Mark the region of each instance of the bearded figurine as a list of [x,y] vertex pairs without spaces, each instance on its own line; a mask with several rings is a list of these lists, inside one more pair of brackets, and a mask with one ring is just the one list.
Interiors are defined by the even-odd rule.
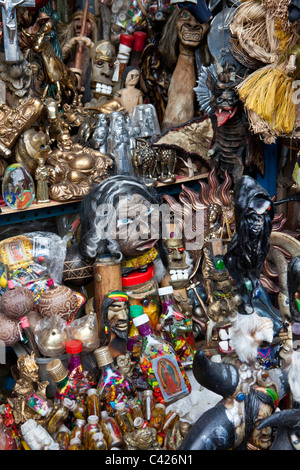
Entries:
[[128,297],[124,292],[115,291],[108,294],[104,299],[101,306],[100,342],[101,346],[108,345],[113,359],[121,355],[125,355],[127,350],[127,340],[129,328],[129,302]]

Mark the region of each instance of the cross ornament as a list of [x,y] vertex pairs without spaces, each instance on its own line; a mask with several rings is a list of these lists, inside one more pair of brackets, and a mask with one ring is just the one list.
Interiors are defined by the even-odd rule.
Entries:
[[24,7],[35,7],[35,0],[0,0],[3,28],[4,45],[5,57],[5,61],[10,62],[19,62],[19,52],[17,32],[17,22],[16,7],[20,5]]

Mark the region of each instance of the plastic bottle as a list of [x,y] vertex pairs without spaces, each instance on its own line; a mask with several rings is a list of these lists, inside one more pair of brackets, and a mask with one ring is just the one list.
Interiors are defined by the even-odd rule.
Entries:
[[133,320],[136,327],[138,327],[139,333],[142,337],[142,343],[139,363],[148,383],[152,388],[155,399],[165,405],[176,401],[188,395],[191,391],[191,386],[183,367],[172,346],[161,338],[157,337],[153,332],[147,315],[143,314]]
[[92,443],[90,451],[91,450],[107,450],[107,446],[105,441],[104,436],[102,432],[96,432],[92,437]]
[[180,360],[183,367],[192,367],[194,356],[196,351],[193,327],[191,319],[182,313],[176,310],[176,304],[172,286],[159,288],[158,292],[161,300],[162,312],[159,321],[161,328],[160,336],[173,345],[174,349]]
[[77,419],[75,423],[75,425],[71,431],[70,436],[70,441],[75,438],[80,439],[81,442],[83,442],[84,430],[85,424],[86,426],[86,421],[81,419]]
[[82,402],[78,402],[75,400],[71,400],[71,399],[67,397],[63,399],[63,403],[65,407],[69,409],[69,410],[72,414],[74,418],[79,419],[86,420],[88,415],[87,413],[87,409],[86,405]]
[[62,404],[57,408],[56,408],[47,421],[46,429],[52,434],[56,433],[62,424],[65,422],[69,415],[69,409],[65,407],[62,402]]
[[113,414],[116,408],[116,404],[120,402],[127,402],[129,399],[137,397],[137,392],[131,380],[123,375],[120,371],[116,369],[108,346],[104,346],[94,351],[98,367],[100,370],[100,376],[97,388],[103,408],[107,410],[109,413]]
[[129,409],[127,408],[126,407],[124,402],[120,403],[116,403],[116,409],[115,416],[121,430],[124,435],[127,432],[131,432],[134,430],[134,426],[132,418]]
[[100,423],[108,449],[112,449],[114,447],[122,447],[124,443],[123,439],[122,432],[117,421],[115,417],[109,415],[107,411],[101,411],[101,419]]
[[83,446],[85,450],[91,450],[92,442],[92,436],[96,433],[101,431],[101,429],[99,423],[99,417],[95,415],[88,416],[87,423],[84,428],[83,439]]
[[69,451],[70,450],[84,450],[83,446],[80,440],[81,439],[75,438],[70,441]]
[[93,415],[97,415],[100,419],[100,412],[101,414],[100,407],[100,403],[99,396],[98,392],[96,388],[92,388],[88,390],[86,399],[87,405],[87,414],[88,416]]
[[165,419],[165,406],[161,403],[157,403],[150,418],[149,427],[154,428],[159,432],[162,431]]

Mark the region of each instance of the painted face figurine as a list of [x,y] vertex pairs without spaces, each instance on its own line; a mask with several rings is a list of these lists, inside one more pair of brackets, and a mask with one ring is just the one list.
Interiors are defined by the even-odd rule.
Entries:
[[122,80],[124,84],[124,88],[120,90],[116,93],[116,97],[120,100],[120,103],[129,114],[130,117],[132,117],[135,106],[143,104],[143,99],[141,91],[137,88],[140,78],[140,71],[138,67],[133,66],[129,66],[124,69]]
[[114,291],[107,295],[107,296],[104,300],[101,307],[101,315],[100,342],[101,346],[108,345],[113,358],[117,357],[117,356],[126,354],[127,339],[129,328],[129,304],[128,297],[125,293],[118,291]]
[[190,266],[186,262],[186,252],[183,243],[182,239],[170,238],[171,239],[164,240],[163,244],[165,249],[167,262],[167,268],[170,275],[170,285],[175,289],[180,289],[186,287],[188,283],[189,277],[189,270]]
[[[81,222],[81,235],[79,245],[79,250],[82,255],[92,259],[104,253],[111,254],[117,259],[123,261],[150,255],[159,241],[159,226],[159,213],[155,209],[155,205],[159,203],[156,195],[149,191],[147,187],[136,178],[122,175],[117,175],[108,178],[92,189],[87,197],[82,201],[80,218]],[[101,207],[105,207],[105,212],[101,212]],[[141,266],[135,264],[135,269]],[[154,259],[148,260],[149,263]],[[136,230],[139,225],[139,231]]]
[[105,102],[113,97],[113,88],[114,84],[112,80],[115,66],[116,57],[116,53],[114,45],[110,41],[102,40],[95,46],[92,52],[92,58],[93,62],[92,69],[92,76],[91,85],[93,97],[100,104]]

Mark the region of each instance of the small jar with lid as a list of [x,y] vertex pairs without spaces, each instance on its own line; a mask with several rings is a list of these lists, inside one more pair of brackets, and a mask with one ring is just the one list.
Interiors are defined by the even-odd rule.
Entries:
[[139,269],[122,276],[122,290],[129,296],[129,305],[141,305],[143,308],[143,312],[149,316],[150,323],[154,331],[160,315],[160,300],[158,292],[158,284],[155,275],[154,263],[150,263],[145,269]]

